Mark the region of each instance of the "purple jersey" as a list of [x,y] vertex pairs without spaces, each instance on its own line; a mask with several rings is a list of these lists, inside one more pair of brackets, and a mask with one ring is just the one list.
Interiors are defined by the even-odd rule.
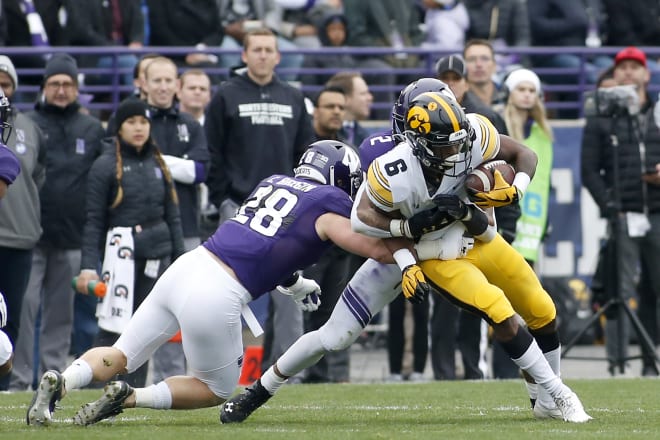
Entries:
[[384,131],[375,133],[367,137],[359,146],[359,153],[362,170],[366,173],[370,165],[373,160],[391,150],[397,143],[393,137],[391,130]]
[[2,144],[0,142],[0,179],[5,181],[8,184],[12,184],[20,172],[20,163],[19,161],[11,150]]
[[255,299],[290,277],[297,270],[302,269],[318,261],[324,251],[332,245],[331,240],[321,241],[315,229],[316,219],[326,213],[334,213],[349,218],[352,202],[348,194],[336,187],[282,175],[275,175],[261,181],[240,208],[236,216],[221,225],[203,245],[232,268],[239,280]]

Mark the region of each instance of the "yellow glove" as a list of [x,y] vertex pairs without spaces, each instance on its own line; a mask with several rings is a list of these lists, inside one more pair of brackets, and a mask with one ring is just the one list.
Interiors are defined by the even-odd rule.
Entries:
[[422,303],[426,297],[430,292],[431,289],[429,285],[426,281],[423,273],[420,267],[413,263],[405,268],[402,273],[402,288],[404,296],[407,299],[412,303]]
[[517,201],[521,198],[521,194],[516,186],[512,185],[505,181],[500,171],[496,169],[494,172],[494,186],[492,190],[488,192],[477,192],[470,195],[471,200],[477,205],[482,208],[493,207],[499,207],[511,204]]

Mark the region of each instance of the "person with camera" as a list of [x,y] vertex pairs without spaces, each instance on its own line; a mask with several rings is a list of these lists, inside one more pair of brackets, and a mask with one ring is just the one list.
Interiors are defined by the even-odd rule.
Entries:
[[[642,268],[646,288],[640,294],[639,316],[653,344],[657,344],[656,302],[660,294],[660,272],[651,269],[660,252],[660,129],[654,120],[654,104],[647,90],[650,74],[645,53],[632,45],[616,53],[613,77],[618,86],[609,88],[600,88],[593,95],[594,104],[592,114],[588,113],[582,141],[581,162],[581,177],[583,183],[599,207],[602,217],[609,219],[609,239],[616,258],[612,259],[606,272],[614,275],[615,282],[613,294],[626,301],[634,295],[638,268]],[[641,343],[643,356],[642,376],[657,376],[656,355],[650,348]],[[608,352],[608,359],[612,362],[618,358]],[[621,360],[620,365],[623,373],[624,364]]]

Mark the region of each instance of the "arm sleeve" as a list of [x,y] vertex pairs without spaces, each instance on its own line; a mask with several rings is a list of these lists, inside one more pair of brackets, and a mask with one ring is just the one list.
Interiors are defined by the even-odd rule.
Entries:
[[229,184],[228,177],[224,167],[225,162],[224,151],[226,140],[226,131],[224,127],[224,121],[225,103],[220,89],[213,98],[208,108],[204,127],[208,144],[208,149],[210,156],[209,170],[206,184],[209,190],[209,200],[218,208],[225,198],[226,200]]
[[389,181],[381,168],[379,160],[375,159],[369,167],[367,173],[366,190],[369,200],[378,208],[386,212],[394,211],[394,200]]
[[582,184],[587,189],[594,200],[600,208],[601,214],[605,212],[608,200],[608,195],[607,186],[601,174],[602,161],[601,152],[606,151],[611,147],[608,139],[601,135],[600,121],[603,119],[593,118],[587,118],[586,124],[583,132],[581,152],[581,161],[580,168]]
[[477,114],[470,114],[475,117],[470,121],[477,121],[473,125],[476,131],[476,141],[480,143],[481,152],[484,162],[494,158],[499,154],[500,148],[500,139],[498,131],[490,120],[484,116]]
[[164,202],[165,204],[165,220],[168,225],[170,233],[170,237],[172,242],[172,261],[173,261],[185,252],[183,233],[180,214],[179,205],[173,201],[168,183],[166,181],[166,193]]
[[14,154],[9,148],[4,145],[0,144],[0,179],[4,180],[8,184],[12,184],[20,172],[20,163]]
[[116,188],[116,184],[111,181],[114,177],[109,170],[108,162],[103,156],[95,161],[88,175],[86,199],[86,218],[83,231],[81,265],[81,269],[85,269],[96,270],[102,258],[100,250],[103,248],[103,243],[108,226],[108,210],[111,203],[110,196],[115,194]]

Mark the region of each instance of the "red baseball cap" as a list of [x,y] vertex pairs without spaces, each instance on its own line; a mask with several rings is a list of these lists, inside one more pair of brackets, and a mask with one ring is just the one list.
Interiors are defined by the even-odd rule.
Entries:
[[623,49],[616,54],[615,59],[615,65],[619,65],[622,61],[627,60],[631,60],[636,61],[645,67],[647,67],[647,59],[645,53],[636,47],[630,46]]

